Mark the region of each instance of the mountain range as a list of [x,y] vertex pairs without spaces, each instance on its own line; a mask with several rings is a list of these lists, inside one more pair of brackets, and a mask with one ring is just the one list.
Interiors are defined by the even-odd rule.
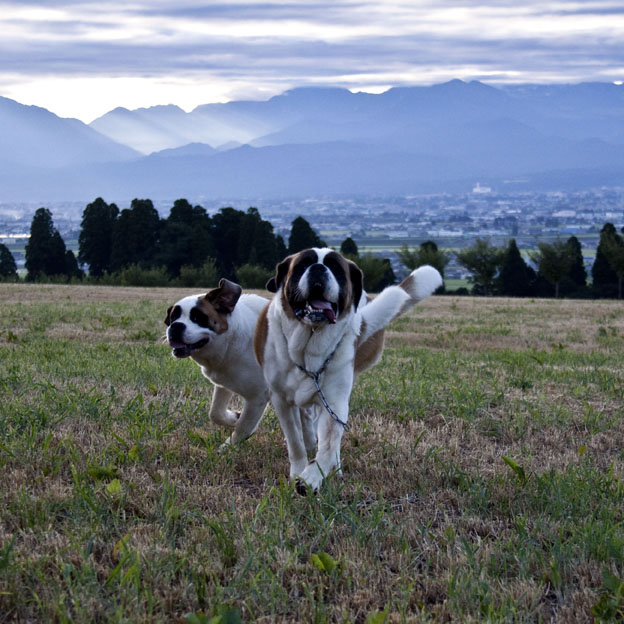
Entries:
[[479,180],[499,190],[573,189],[624,185],[624,86],[606,83],[585,83],[574,85],[520,85],[496,87],[477,82],[454,81],[427,87],[393,88],[381,94],[354,93],[339,88],[298,88],[264,101],[243,101],[202,105],[188,113],[173,105],[131,110],[118,107],[87,125],[77,120],[60,118],[44,109],[0,98],[0,201],[30,201],[91,200],[98,196],[117,203],[134,197],[167,198],[274,198],[318,195],[399,194],[468,191]]

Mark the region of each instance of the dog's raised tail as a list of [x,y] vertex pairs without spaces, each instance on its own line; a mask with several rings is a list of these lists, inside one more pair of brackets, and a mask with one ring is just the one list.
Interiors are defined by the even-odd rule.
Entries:
[[412,306],[431,295],[442,285],[443,281],[439,272],[433,266],[425,265],[416,269],[397,286],[401,287],[413,300]]
[[406,312],[412,307],[435,292],[444,283],[440,274],[433,266],[425,265],[416,269],[398,285],[390,286],[385,289],[376,297],[362,308],[362,314],[363,322],[361,328],[360,343],[365,342],[371,335],[384,328],[393,320]]

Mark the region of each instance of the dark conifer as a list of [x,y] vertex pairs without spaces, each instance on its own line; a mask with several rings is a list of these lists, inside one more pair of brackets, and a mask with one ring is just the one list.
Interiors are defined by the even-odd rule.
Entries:
[[358,258],[358,248],[356,243],[351,237],[347,237],[341,244],[340,248],[340,252],[344,255]]
[[119,210],[115,204],[108,204],[99,196],[95,201],[87,205],[83,213],[79,238],[79,249],[78,258],[80,262],[89,265],[89,273],[93,276],[98,277],[111,270],[111,256],[113,241],[113,233],[115,222],[119,214]]
[[301,250],[313,247],[325,247],[326,243],[322,241],[316,232],[312,228],[306,219],[301,216],[299,216],[293,220],[289,239],[288,252],[290,254],[296,253]]
[[177,199],[174,204],[167,219],[162,221],[157,255],[154,263],[159,266],[165,266],[171,277],[178,277],[183,266],[199,268],[210,258],[214,256],[213,226],[212,220],[203,207],[199,206],[194,207],[185,199]]
[[158,213],[149,199],[133,199],[130,209],[123,209],[115,223],[111,258],[112,270],[118,270],[136,264],[146,269],[154,265],[159,236],[160,220]]
[[31,224],[30,237],[25,248],[25,252],[27,275],[27,280],[34,281],[41,276],[47,276],[66,275],[66,260],[65,256],[66,250],[64,241],[54,226],[51,212],[45,208],[39,208],[35,213]]
[[584,262],[581,243],[576,236],[572,236],[568,239],[567,244],[570,248],[573,260],[569,275],[572,282],[578,287],[586,288],[587,279],[587,273]]
[[14,257],[6,245],[0,243],[0,279],[9,280],[14,280],[18,279],[17,266]]
[[617,236],[617,231],[615,227],[612,223],[606,223],[601,230],[600,237],[592,270],[592,289],[594,296],[601,298],[606,297],[616,297],[618,292],[618,278],[609,261],[609,255],[608,251],[609,239],[613,238]]
[[533,296],[536,275],[534,270],[524,261],[517,246],[515,239],[511,239],[504,253],[498,277],[496,279],[496,290],[498,294],[505,296],[520,297]]
[[561,280],[560,289],[561,294],[565,296],[576,297],[585,297],[588,295],[587,282],[587,272],[584,263],[581,242],[574,236],[572,236],[565,242],[569,249],[572,260],[571,268],[568,274]]

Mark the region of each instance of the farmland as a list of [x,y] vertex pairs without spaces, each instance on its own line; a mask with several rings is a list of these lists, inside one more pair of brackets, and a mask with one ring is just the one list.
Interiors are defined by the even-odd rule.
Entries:
[[268,622],[586,622],[596,618],[615,621],[624,616],[624,308],[620,302],[433,297],[391,325],[382,362],[360,377],[351,398],[351,430],[343,439],[343,477],[331,476],[318,496],[299,497],[287,479],[288,467],[284,440],[271,409],[255,435],[239,447],[218,451],[227,434],[207,419],[211,388],[191,361],[174,360],[162,340],[165,309],[187,290],[0,284],[0,470],[0,621],[206,622],[220,614],[221,621]]

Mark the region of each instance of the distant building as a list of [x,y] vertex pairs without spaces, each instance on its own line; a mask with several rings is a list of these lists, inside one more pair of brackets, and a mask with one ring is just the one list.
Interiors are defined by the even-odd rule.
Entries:
[[488,194],[492,192],[492,191],[491,187],[485,186],[481,186],[479,182],[478,181],[474,187],[473,186],[472,193],[475,194]]

